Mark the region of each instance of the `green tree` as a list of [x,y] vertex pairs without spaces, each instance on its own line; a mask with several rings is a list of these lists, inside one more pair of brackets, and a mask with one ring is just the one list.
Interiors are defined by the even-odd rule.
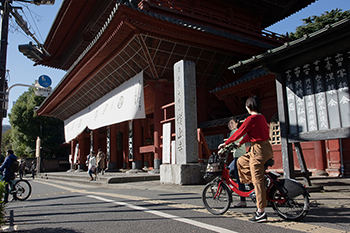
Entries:
[[302,20],[304,24],[296,28],[296,32],[295,33],[291,32],[289,36],[290,40],[295,40],[302,37],[307,34],[314,32],[323,28],[327,25],[332,24],[343,19],[348,18],[350,17],[350,10],[349,10],[342,12],[342,9],[340,9],[336,8],[336,9],[330,11],[330,12],[326,11],[320,16],[316,16],[314,15]]
[[6,155],[6,151],[9,149],[12,149],[11,135],[12,131],[13,130],[9,129],[7,131],[3,133],[2,137],[1,150],[1,154]]
[[41,137],[41,147],[50,153],[42,154],[42,158],[47,158],[60,156],[61,152],[59,148],[59,145],[64,142],[63,122],[56,118],[42,116],[38,116],[34,110],[34,106],[39,106],[43,101],[45,97],[36,96],[32,87],[26,92],[25,92],[18,98],[9,115],[9,120],[12,128],[11,137],[12,146],[17,156],[30,155],[31,151],[35,150],[37,137]]

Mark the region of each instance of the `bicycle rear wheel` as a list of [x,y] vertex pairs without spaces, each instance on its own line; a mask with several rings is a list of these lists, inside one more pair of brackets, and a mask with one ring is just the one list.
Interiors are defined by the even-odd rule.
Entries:
[[297,221],[303,219],[307,214],[309,210],[309,198],[307,194],[305,193],[301,194],[298,196],[291,198],[290,197],[288,201],[285,198],[276,187],[271,190],[273,200],[272,205],[273,208],[280,217],[284,219],[289,220]]
[[228,187],[223,183],[222,182],[219,189],[218,186],[218,182],[209,182],[205,187],[202,193],[202,200],[205,207],[210,213],[217,215],[224,214],[229,208],[232,201],[231,197],[231,193]]
[[19,180],[15,182],[14,187],[13,194],[14,198],[18,200],[23,201],[29,198],[30,195],[32,190],[31,191],[31,186],[29,182],[26,180]]

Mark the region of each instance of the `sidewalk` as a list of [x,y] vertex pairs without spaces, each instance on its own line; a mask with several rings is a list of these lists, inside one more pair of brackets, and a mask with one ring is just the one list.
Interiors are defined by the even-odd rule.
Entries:
[[60,172],[40,173],[39,178],[46,179],[60,180],[63,181],[81,183],[95,185],[106,185],[115,183],[119,183],[140,182],[145,181],[160,180],[160,174],[152,174],[145,172],[134,173],[130,172],[131,173],[121,172],[105,172],[104,175],[98,174],[96,180],[91,181],[87,171],[71,171],[73,172],[67,171],[69,172]]

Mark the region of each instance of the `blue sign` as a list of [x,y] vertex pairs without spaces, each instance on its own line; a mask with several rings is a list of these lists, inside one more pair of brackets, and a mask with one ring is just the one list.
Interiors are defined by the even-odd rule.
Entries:
[[51,86],[52,82],[51,78],[49,76],[45,75],[41,75],[38,79],[38,82],[41,86],[46,88]]

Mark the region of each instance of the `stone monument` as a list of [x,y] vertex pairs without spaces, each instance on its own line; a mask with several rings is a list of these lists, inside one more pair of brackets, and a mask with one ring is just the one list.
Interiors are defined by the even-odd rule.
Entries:
[[176,136],[175,145],[175,152],[176,164],[162,164],[160,167],[160,181],[163,183],[186,184],[197,184],[201,182],[202,178],[200,172],[200,167],[198,163],[198,151],[197,128],[197,115],[196,92],[195,62],[181,60],[174,65],[174,82],[175,116],[175,132]]

